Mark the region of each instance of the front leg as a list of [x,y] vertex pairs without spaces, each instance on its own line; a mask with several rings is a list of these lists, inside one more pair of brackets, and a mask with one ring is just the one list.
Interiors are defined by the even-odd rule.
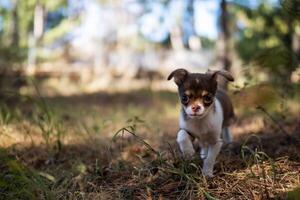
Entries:
[[222,144],[223,143],[221,139],[214,144],[215,145],[211,145],[208,147],[208,151],[206,159],[204,160],[203,169],[203,173],[205,176],[212,177],[213,175],[213,170],[216,158],[221,150]]
[[200,156],[202,160],[206,159],[207,157],[208,151],[208,147],[204,146],[202,148],[201,146]]
[[177,141],[179,145],[180,149],[183,154],[184,157],[190,158],[194,155],[195,151],[192,142],[191,137],[186,131],[181,129],[178,133],[177,136]]

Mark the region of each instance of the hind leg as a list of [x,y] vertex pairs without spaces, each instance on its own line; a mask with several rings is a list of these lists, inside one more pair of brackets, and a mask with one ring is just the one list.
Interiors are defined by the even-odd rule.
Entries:
[[232,141],[232,136],[230,131],[228,127],[224,127],[222,130],[222,138],[224,143],[227,144],[231,143]]

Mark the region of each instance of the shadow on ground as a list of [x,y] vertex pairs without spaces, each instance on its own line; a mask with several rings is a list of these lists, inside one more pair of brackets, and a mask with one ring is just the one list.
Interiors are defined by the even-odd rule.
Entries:
[[[285,135],[275,126],[269,126],[254,134],[250,132],[237,137],[234,143],[223,148],[215,168],[215,176],[212,180],[202,176],[201,171],[202,161],[196,156],[191,162],[181,158],[176,141],[177,117],[170,118],[163,109],[168,106],[170,110],[175,110],[174,105],[178,104],[177,94],[172,92],[153,92],[146,90],[127,93],[102,93],[73,96],[47,97],[43,99],[57,110],[65,110],[71,118],[64,118],[65,122],[72,121],[72,112],[78,110],[80,119],[84,117],[81,110],[86,110],[88,115],[96,106],[109,110],[108,114],[122,111],[122,116],[111,121],[108,127],[109,129],[132,109],[129,105],[140,108],[139,113],[145,114],[146,119],[157,119],[157,124],[150,123],[152,127],[165,125],[160,134],[146,133],[149,129],[145,129],[141,132],[136,129],[137,137],[131,135],[124,137],[120,136],[114,141],[107,135],[93,135],[84,138],[79,135],[72,135],[72,142],[63,142],[59,150],[52,144],[47,147],[42,143],[30,145],[14,145],[5,149],[5,155],[9,155],[10,159],[5,159],[5,163],[0,164],[1,173],[0,186],[9,183],[13,185],[23,180],[11,178],[11,174],[26,180],[36,180],[36,177],[43,177],[39,180],[44,186],[36,190],[29,187],[23,192],[28,192],[38,198],[48,193],[55,196],[55,199],[113,199],[157,199],[161,198],[172,199],[211,199],[210,197],[221,199],[285,199],[288,191],[300,184],[300,165],[299,118],[288,122],[282,121],[283,126],[289,130],[290,135]],[[100,114],[87,118],[87,122],[104,115],[101,111],[95,110]],[[14,188],[5,186],[6,190],[0,189],[0,193],[11,193]],[[21,103],[21,109],[31,109],[30,102],[25,102],[26,107]],[[11,165],[11,160],[16,163],[17,175]],[[36,114],[33,108],[27,120]],[[66,128],[71,129],[77,121],[74,122]],[[22,171],[28,171],[24,176],[22,176]],[[154,151],[149,148],[148,143],[153,147]]]

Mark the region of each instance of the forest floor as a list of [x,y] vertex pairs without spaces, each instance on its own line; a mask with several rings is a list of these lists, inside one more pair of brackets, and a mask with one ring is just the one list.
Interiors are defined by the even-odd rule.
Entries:
[[237,91],[231,93],[236,110],[237,120],[231,128],[234,139],[233,143],[223,147],[216,164],[213,178],[203,178],[201,171],[202,162],[197,155],[190,161],[184,160],[181,156],[176,143],[176,133],[178,129],[178,114],[180,107],[177,94],[173,92],[161,91],[140,90],[123,93],[107,93],[103,92],[79,95],[46,97],[36,96],[23,96],[17,101],[1,105],[0,126],[0,199],[194,199],[300,199],[300,104],[299,88],[294,88],[290,95],[283,95],[268,85],[261,85]]

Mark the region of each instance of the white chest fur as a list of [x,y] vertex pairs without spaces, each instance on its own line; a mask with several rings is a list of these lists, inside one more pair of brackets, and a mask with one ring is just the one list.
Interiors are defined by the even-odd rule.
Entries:
[[[223,116],[223,110],[221,104],[217,98],[215,98],[215,100],[214,104],[207,114],[203,117],[199,119],[200,118],[190,118],[186,119],[184,118],[184,114],[181,112],[179,120],[179,124],[180,128],[185,130],[189,132],[195,137],[199,140],[201,146],[206,146],[210,144],[214,144],[220,139],[222,130]],[[213,106],[215,106],[215,109],[213,109]]]

